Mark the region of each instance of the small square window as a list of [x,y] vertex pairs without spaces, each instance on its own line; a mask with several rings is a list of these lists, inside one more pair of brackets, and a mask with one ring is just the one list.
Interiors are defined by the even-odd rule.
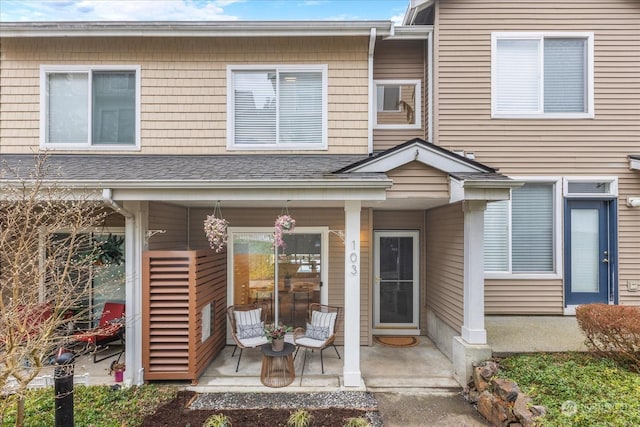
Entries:
[[374,126],[379,129],[413,129],[421,127],[421,82],[418,80],[376,80],[374,82],[376,87],[375,96],[376,113]]

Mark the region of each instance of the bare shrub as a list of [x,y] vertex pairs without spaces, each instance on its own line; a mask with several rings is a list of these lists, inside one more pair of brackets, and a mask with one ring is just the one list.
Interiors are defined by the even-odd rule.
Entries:
[[640,371],[640,307],[600,304],[588,304],[577,307],[576,312],[577,321],[586,337],[586,345],[593,351],[601,355],[614,358],[622,362],[631,364],[636,371]]

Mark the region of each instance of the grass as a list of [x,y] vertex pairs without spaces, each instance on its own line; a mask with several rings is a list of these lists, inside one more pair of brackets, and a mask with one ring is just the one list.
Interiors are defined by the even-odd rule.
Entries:
[[[128,427],[137,427],[142,421],[144,416],[154,411],[157,406],[163,402],[171,399],[175,396],[176,390],[172,388],[149,385],[112,390],[109,386],[79,386],[74,387],[74,420],[76,426],[117,427],[124,425]],[[29,390],[25,403],[25,425],[32,427],[46,427],[54,425],[54,388],[49,388]],[[15,410],[7,413],[2,426],[13,426],[15,419]]]
[[519,385],[522,390],[533,398],[534,403],[546,406],[549,413],[542,419],[542,426],[625,426],[640,425],[640,375],[607,359],[584,353],[559,353],[557,354],[535,354],[511,356],[501,361],[501,369],[499,376],[513,380]]

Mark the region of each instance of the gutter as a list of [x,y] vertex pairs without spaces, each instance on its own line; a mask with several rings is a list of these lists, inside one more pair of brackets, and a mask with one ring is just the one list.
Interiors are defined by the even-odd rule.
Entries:
[[128,22],[95,22],[18,22],[0,23],[0,37],[6,38],[35,37],[233,37],[288,36],[369,36],[371,29],[376,29],[379,36],[388,36],[393,34],[393,23],[389,21],[205,21],[183,22],[174,21]]
[[368,75],[369,97],[369,108],[368,131],[368,152],[371,156],[373,152],[373,125],[375,110],[374,102],[375,96],[374,94],[375,88],[373,84],[373,77],[374,55],[376,36],[377,33],[376,28],[371,28],[369,43],[368,58]]
[[109,207],[118,213],[124,216],[129,219],[134,219],[134,215],[132,213],[125,209],[112,199],[112,190],[108,188],[104,188],[102,195],[104,204]]

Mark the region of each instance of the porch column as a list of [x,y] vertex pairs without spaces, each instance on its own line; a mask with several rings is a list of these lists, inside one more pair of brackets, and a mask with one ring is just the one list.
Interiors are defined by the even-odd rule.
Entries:
[[463,201],[464,219],[464,323],[461,329],[463,340],[470,344],[486,344],[487,340],[484,322],[484,212],[486,208],[486,201]]
[[126,351],[125,358],[126,368],[124,382],[128,385],[139,385],[143,383],[142,362],[142,296],[141,291],[142,253],[146,248],[146,241],[145,234],[148,227],[148,202],[124,202],[123,207],[134,215],[130,217],[125,217],[125,247],[126,257],[125,261],[126,283],[126,327],[125,331]]
[[344,297],[344,350],[343,381],[345,387],[360,387],[362,383],[360,367],[360,250],[360,225],[361,201],[345,201],[345,248]]

